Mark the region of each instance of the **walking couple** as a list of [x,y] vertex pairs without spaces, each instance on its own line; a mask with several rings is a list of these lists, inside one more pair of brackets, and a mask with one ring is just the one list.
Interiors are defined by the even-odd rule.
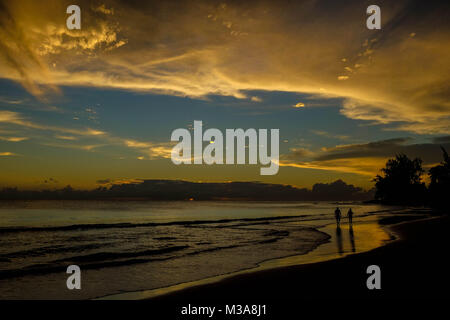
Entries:
[[[336,224],[339,226],[340,225],[341,215],[342,217],[341,211],[338,206],[335,211]],[[350,207],[347,213],[348,221],[349,219],[349,224],[352,225],[353,212],[351,208]]]

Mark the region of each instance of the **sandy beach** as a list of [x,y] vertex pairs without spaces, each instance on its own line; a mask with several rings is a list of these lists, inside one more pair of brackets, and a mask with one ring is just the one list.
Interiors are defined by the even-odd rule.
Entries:
[[[449,220],[448,216],[433,216],[423,219],[407,221],[400,215],[379,220],[379,224],[387,226],[399,239],[373,250],[328,261],[273,269],[233,276],[214,283],[196,286],[152,298],[151,301],[158,303],[186,302],[208,303],[230,301],[282,301],[304,299],[334,299],[395,298],[445,298],[449,283],[447,251]],[[373,263],[381,267],[381,290],[368,290],[366,286],[366,268]]]
[[[151,207],[146,203],[135,204],[132,210],[111,210],[105,203],[89,204],[83,209],[87,216],[80,215],[80,211],[46,208],[49,215],[59,217],[54,226],[38,229],[29,222],[29,227],[4,229],[4,250],[10,250],[6,244],[21,240],[24,246],[35,246],[22,252],[7,253],[3,267],[21,267],[3,272],[0,281],[0,292],[5,299],[145,300],[171,306],[173,302],[178,303],[210,302],[223,303],[233,300],[236,304],[251,301],[273,303],[300,299],[351,298],[444,297],[448,278],[445,272],[448,265],[445,260],[448,217],[434,213],[428,209],[410,209],[403,207],[386,207],[368,204],[352,205],[358,214],[351,225],[346,217],[337,229],[332,213],[334,203],[307,204],[303,203],[253,203],[251,207],[241,203],[209,202],[189,205],[180,210],[179,204],[169,203]],[[83,269],[83,289],[78,291],[67,290],[64,265],[78,261]],[[370,264],[381,267],[381,290],[367,290],[367,268]],[[109,224],[86,224],[92,217],[101,214]],[[14,218],[31,216],[29,209],[16,209]],[[45,240],[49,234],[53,234],[53,246],[60,245],[58,250],[47,247]],[[21,258],[30,252],[43,254],[28,260]],[[229,212],[240,211],[240,219],[229,219]],[[113,247],[109,239],[113,232],[116,243]],[[77,247],[65,239],[77,239]],[[135,222],[117,224],[118,219]],[[160,216],[170,220],[161,222],[159,212],[165,212]],[[11,220],[10,225],[17,225],[16,220]]]

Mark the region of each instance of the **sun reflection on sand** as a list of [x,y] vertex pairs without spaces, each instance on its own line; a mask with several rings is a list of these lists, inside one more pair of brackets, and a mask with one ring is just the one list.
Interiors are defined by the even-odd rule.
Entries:
[[378,218],[375,216],[366,216],[368,217],[355,218],[351,228],[345,219],[341,224],[338,232],[335,224],[329,224],[319,229],[317,229],[330,235],[329,242],[321,245],[316,249],[305,255],[294,256],[268,261],[261,264],[263,269],[317,262],[343,257],[355,253],[359,253],[368,251],[383,245],[388,241],[393,239],[387,230],[378,224]]

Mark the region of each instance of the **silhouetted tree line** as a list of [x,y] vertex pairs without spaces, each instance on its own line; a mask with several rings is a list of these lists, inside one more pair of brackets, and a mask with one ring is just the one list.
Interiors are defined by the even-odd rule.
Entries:
[[422,166],[422,160],[418,158],[410,159],[404,154],[399,154],[393,159],[389,159],[386,164],[386,167],[382,169],[383,176],[377,175],[374,180],[375,182],[375,199],[379,200],[384,203],[410,205],[427,205],[441,208],[448,207],[448,198],[450,194],[450,160],[447,152],[442,146],[443,156],[443,161],[439,164],[429,169],[428,174],[430,178],[430,183],[428,189],[422,180],[422,176],[425,172]]
[[356,200],[368,200],[373,199],[373,190],[367,191],[340,180],[330,183],[316,183],[312,189],[298,188],[289,185],[271,184],[255,182],[205,183],[200,183],[177,180],[144,180],[137,183],[117,184],[106,187],[100,187],[93,190],[75,190],[69,186],[63,189],[54,190],[32,191],[19,190],[15,188],[8,188],[0,191],[0,199],[6,200],[43,199],[49,200],[54,199],[86,199],[135,199],[158,200],[251,200],[284,201],[310,201],[329,200],[333,201]]

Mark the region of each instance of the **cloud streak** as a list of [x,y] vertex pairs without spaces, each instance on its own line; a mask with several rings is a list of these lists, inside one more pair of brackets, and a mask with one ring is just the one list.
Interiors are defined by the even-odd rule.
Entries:
[[55,126],[39,124],[28,120],[23,117],[20,113],[11,111],[0,111],[0,123],[12,124],[28,128],[49,131],[53,131],[61,133],[66,133],[73,134],[81,136],[98,136],[106,134],[102,131],[90,128],[80,129],[75,129]]
[[11,152],[0,152],[0,156],[3,157],[12,156],[16,156],[16,154]]
[[440,162],[442,158],[441,146],[450,150],[450,142],[447,137],[434,138],[431,143],[412,143],[411,138],[398,138],[358,144],[339,145],[331,148],[324,148],[320,151],[314,152],[304,149],[291,149],[290,153],[283,155],[280,159],[280,166],[314,169],[351,173],[367,176],[375,176],[385,164],[388,159],[393,157],[397,154],[403,153],[412,158],[419,157],[424,161],[424,167],[428,167]]
[[24,141],[30,139],[27,137],[4,137],[0,136],[0,140],[11,142],[19,142]]
[[[76,149],[91,151],[98,148],[109,145],[118,145],[127,147],[145,154],[147,159],[167,158],[171,158],[171,152],[174,142],[148,142],[140,141],[119,137],[101,130],[90,128],[78,129],[45,125],[30,121],[24,118],[20,113],[9,111],[0,111],[0,123],[19,126],[39,130],[56,132],[54,138],[65,141],[67,143],[55,142],[45,142],[44,145],[56,147]],[[98,139],[102,143],[77,144],[73,143],[81,138]],[[0,137],[1,140],[12,142],[19,142],[29,139],[26,137]],[[146,159],[140,155],[141,159]]]

